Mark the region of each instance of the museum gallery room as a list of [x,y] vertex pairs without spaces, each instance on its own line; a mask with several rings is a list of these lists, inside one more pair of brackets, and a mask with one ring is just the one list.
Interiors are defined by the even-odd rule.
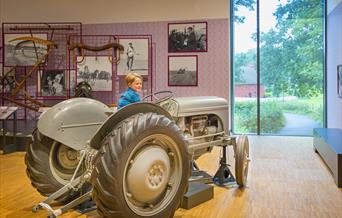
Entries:
[[17,0],[0,0],[0,217],[16,218],[59,217],[169,218],[290,217],[342,217],[342,0],[130,0],[69,1]]

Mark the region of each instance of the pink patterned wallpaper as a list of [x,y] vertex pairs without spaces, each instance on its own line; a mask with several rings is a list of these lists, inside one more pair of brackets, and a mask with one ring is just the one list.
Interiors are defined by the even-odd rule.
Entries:
[[[187,96],[196,96],[213,95],[223,97],[228,99],[229,95],[229,33],[229,23],[228,19],[213,19],[209,20],[195,20],[202,22],[207,22],[208,36],[208,52],[180,53],[168,53],[168,22],[152,22],[130,23],[95,24],[83,25],[83,35],[90,35],[152,35],[154,58],[152,66],[153,70],[153,87],[154,91],[166,90],[170,90],[174,92],[176,97]],[[168,87],[168,55],[198,55],[198,87]],[[187,23],[192,21],[183,21]],[[180,23],[181,21],[175,22]]]
[[[228,99],[230,86],[229,77],[229,23],[228,19],[211,19],[207,20],[202,20],[158,22],[122,23],[98,24],[88,24],[82,25],[82,35],[151,35],[153,52],[152,57],[152,81],[153,91],[170,90],[174,92],[176,97],[191,96],[207,96],[211,95],[223,97]],[[168,23],[184,23],[193,22],[207,22],[207,52],[168,53]],[[198,86],[168,86],[168,55],[198,55]],[[94,92],[93,96],[97,99],[105,103],[115,103],[114,92],[118,91],[119,87],[116,87],[112,93],[106,93]],[[26,83],[26,90],[34,97],[36,97],[37,87],[37,78],[34,74]],[[44,104],[53,105],[63,100],[45,99]],[[2,29],[0,26],[0,46],[2,46]],[[119,80],[120,88],[119,92],[121,92],[123,81]],[[19,119],[29,116],[24,115],[20,112]],[[19,72],[18,79],[25,74]],[[2,61],[2,51],[0,57],[0,64]]]

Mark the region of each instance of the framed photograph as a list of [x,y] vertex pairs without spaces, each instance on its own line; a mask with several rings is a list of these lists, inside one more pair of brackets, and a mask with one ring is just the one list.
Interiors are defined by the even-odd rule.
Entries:
[[9,67],[2,67],[2,64],[0,64],[0,75],[2,79],[1,78],[0,85],[0,92],[6,93],[10,93],[15,87],[15,68]]
[[76,83],[77,84],[83,81],[87,82],[92,87],[92,91],[112,91],[112,63],[109,61],[108,56],[85,56],[84,58],[78,55],[77,60]]
[[125,75],[129,72],[136,72],[140,74],[141,75],[148,75],[149,69],[149,38],[119,38],[119,44],[123,45],[124,47],[124,53],[120,55],[120,60],[117,66],[117,75]]
[[[3,82],[2,79],[4,75],[3,74],[3,67],[1,62],[0,65],[0,79],[1,77],[0,82],[0,95],[2,91]],[[1,48],[0,50],[1,52]]]
[[75,95],[76,81],[76,71],[74,70],[70,70],[69,73],[68,85],[69,89],[69,96],[73,96]]
[[[47,46],[36,43],[35,44],[31,41],[19,40],[16,39],[23,37],[31,37],[31,34],[5,34],[4,37],[4,66],[32,66],[36,64],[37,58],[42,59],[47,52]],[[35,37],[46,40],[47,38],[47,34],[33,34],[33,37]]]
[[342,97],[342,65],[338,65],[337,68],[337,89],[338,95],[341,99]]
[[38,71],[38,87],[37,85],[39,96],[46,97],[65,97],[67,96],[67,92],[66,85],[67,85],[66,76],[65,70],[42,70]]
[[170,53],[175,52],[207,52],[207,22],[191,22],[187,23],[168,23],[168,50]]
[[196,55],[189,55],[187,56],[169,56],[168,59],[168,85],[171,86],[197,86],[198,84],[198,63],[197,59],[198,59]]

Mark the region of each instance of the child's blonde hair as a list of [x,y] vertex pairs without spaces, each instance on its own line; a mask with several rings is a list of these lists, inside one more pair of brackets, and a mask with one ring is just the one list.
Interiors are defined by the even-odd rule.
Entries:
[[125,79],[127,86],[130,86],[135,80],[137,78],[141,79],[141,81],[143,80],[142,76],[137,73],[133,72],[129,72],[126,76]]

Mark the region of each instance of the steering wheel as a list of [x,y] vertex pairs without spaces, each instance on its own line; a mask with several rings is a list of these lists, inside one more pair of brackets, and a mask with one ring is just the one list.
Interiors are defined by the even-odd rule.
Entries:
[[[172,95],[174,95],[172,91],[159,91],[154,93],[153,93],[146,96],[141,100],[143,101],[147,101],[148,99],[148,98],[152,97],[152,102],[156,104],[159,104],[168,100],[174,96]],[[161,96],[163,97],[158,97]]]

